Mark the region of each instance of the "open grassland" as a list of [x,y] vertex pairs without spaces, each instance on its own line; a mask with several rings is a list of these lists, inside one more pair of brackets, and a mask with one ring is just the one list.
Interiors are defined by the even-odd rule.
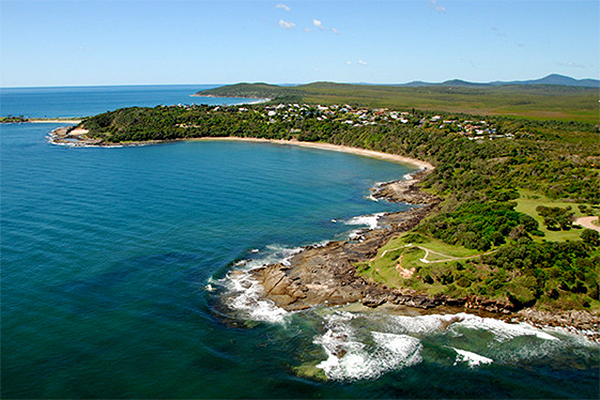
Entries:
[[[517,204],[515,210],[531,216],[538,222],[540,231],[544,233],[543,237],[534,237],[534,240],[539,241],[545,240],[550,241],[563,241],[570,240],[572,241],[579,240],[582,231],[581,227],[574,225],[572,229],[566,231],[558,230],[550,230],[545,227],[543,219],[536,210],[537,206],[558,207],[562,208],[571,207],[575,219],[589,215],[580,212],[579,205],[590,206],[582,203],[577,203],[554,200],[535,192],[524,189],[519,190],[520,197],[516,200]],[[591,210],[598,212],[597,208]]]
[[358,270],[363,276],[385,284],[392,287],[400,287],[405,286],[406,280],[411,278],[414,273],[424,268],[433,269],[444,269],[447,263],[469,259],[477,256],[482,252],[448,244],[436,239],[417,234],[405,233],[392,239],[385,245],[379,249],[377,254],[371,261],[358,265]]
[[599,123],[598,90],[594,88],[551,85],[512,85],[492,87],[442,86],[405,87],[385,85],[340,84],[327,82],[318,82],[294,87],[286,87],[262,84],[239,84],[222,87],[201,92],[208,95],[237,97],[241,96],[270,98],[274,101],[293,101],[317,104],[347,104],[370,107],[386,107],[408,110],[413,109],[454,113],[463,113],[481,115],[500,115],[538,120],[554,120]]
[[599,119],[598,106],[598,90],[591,88],[574,88],[558,86],[519,86],[487,87],[445,87],[439,86],[415,87],[372,86],[323,83],[315,83],[296,88],[304,95],[304,101],[318,103],[335,103],[344,102],[377,107],[391,107],[403,109],[416,109],[484,115],[500,115],[545,120],[556,120],[598,123]]

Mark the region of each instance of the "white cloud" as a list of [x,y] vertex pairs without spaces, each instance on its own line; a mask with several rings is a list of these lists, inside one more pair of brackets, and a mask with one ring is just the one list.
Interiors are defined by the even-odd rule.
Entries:
[[339,34],[339,31],[335,28],[328,28],[323,25],[322,21],[315,19],[313,19],[313,25],[320,30],[325,31],[330,31],[336,34]]
[[291,29],[295,28],[296,24],[292,22],[285,21],[282,19],[280,19],[278,23],[279,26],[284,29]]
[[275,6],[275,8],[277,8],[282,9],[289,12],[292,9],[286,5],[282,3],[280,3]]
[[368,65],[367,62],[366,62],[361,59],[361,60],[358,61],[358,64],[363,66],[367,66]]
[[303,31],[307,33],[309,33],[313,30],[310,28],[304,28]]
[[352,65],[352,61],[346,61],[347,66],[348,65]]
[[569,67],[574,68],[585,68],[587,67],[583,64],[581,64],[573,62],[566,62],[568,63],[561,62],[557,62],[558,65],[561,66]]
[[445,7],[437,3],[437,0],[429,0],[429,5],[434,8],[436,12],[441,13],[445,13],[446,11]]

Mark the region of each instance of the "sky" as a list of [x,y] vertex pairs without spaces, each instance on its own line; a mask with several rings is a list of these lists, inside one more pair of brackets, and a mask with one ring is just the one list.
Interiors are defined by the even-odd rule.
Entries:
[[320,81],[377,83],[404,83],[416,80],[439,82],[450,79],[461,79],[477,82],[535,79],[554,73],[580,78],[600,78],[600,0],[529,1],[521,0],[406,0],[366,1],[353,0],[255,1],[200,0],[172,1],[117,0],[87,1],[0,0],[0,87],[154,84],[224,84],[240,82],[301,83]]

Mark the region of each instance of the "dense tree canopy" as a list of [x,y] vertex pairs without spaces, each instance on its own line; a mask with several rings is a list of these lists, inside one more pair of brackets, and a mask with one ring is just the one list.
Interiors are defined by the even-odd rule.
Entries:
[[[444,199],[442,210],[419,227],[422,232],[448,243],[482,251],[497,250],[477,261],[489,269],[489,275],[478,283],[466,278],[462,280],[462,289],[485,297],[504,293],[513,303],[532,304],[541,298],[551,302],[567,304],[571,307],[585,307],[598,298],[599,253],[597,234],[583,232],[581,241],[557,243],[531,240],[542,235],[536,220],[530,216],[516,211],[513,200],[519,197],[518,189],[527,189],[555,199],[585,203],[587,212],[594,212],[592,206],[600,204],[598,126],[577,122],[537,121],[491,116],[482,121],[481,117],[461,114],[423,112],[415,110],[399,113],[385,109],[369,109],[340,105],[326,107],[301,104],[244,106],[179,106],[148,108],[126,108],[88,118],[81,124],[90,131],[89,135],[111,143],[120,142],[233,136],[306,141],[318,141],[404,155],[428,161],[436,167],[420,185]],[[548,229],[571,229],[572,209],[542,206],[537,209]],[[457,281],[467,272],[456,272],[449,275],[456,274]]]

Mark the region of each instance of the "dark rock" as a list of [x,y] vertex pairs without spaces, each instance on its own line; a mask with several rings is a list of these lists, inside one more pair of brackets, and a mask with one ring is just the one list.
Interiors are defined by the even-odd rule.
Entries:
[[[274,301],[276,305],[290,311],[306,309],[321,304],[326,304],[331,306],[359,302],[368,307],[377,307],[387,302],[393,304],[428,309],[440,306],[463,307],[467,310],[475,310],[479,313],[487,312],[505,316],[504,319],[510,319],[516,309],[527,305],[470,296],[456,299],[443,295],[432,297],[407,288],[394,289],[368,281],[356,273],[355,263],[370,260],[377,252],[378,248],[398,234],[413,228],[430,212],[437,207],[439,200],[427,194],[420,193],[415,183],[397,182],[393,193],[381,190],[384,185],[378,189],[378,195],[393,201],[403,201],[425,204],[402,213],[385,214],[379,221],[379,228],[362,232],[362,240],[351,240],[330,242],[323,246],[308,246],[289,261],[289,265],[275,264],[252,271],[253,276],[263,285],[266,297]],[[555,312],[549,313],[526,308],[519,311],[513,319],[520,321],[528,321],[534,324],[554,326],[571,326],[593,332],[599,338],[600,315],[583,311]],[[398,184],[405,189],[399,195]]]

